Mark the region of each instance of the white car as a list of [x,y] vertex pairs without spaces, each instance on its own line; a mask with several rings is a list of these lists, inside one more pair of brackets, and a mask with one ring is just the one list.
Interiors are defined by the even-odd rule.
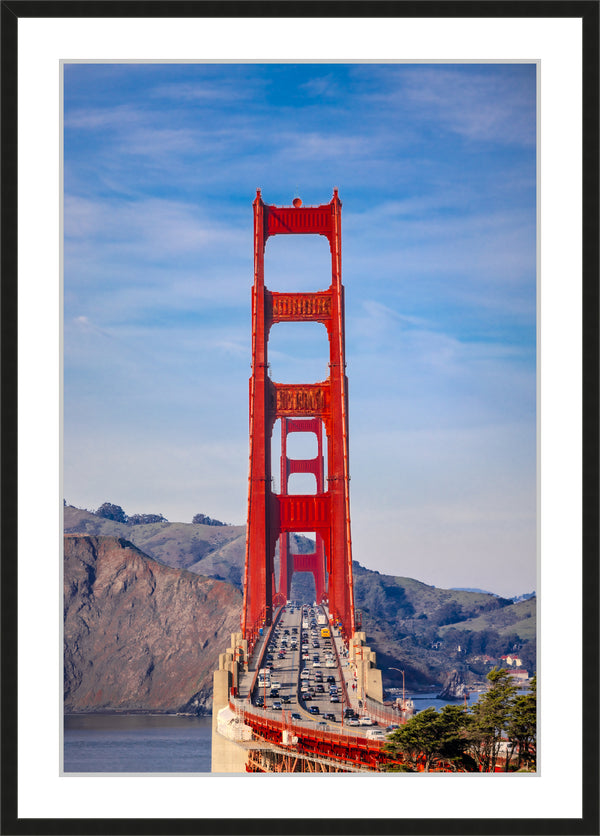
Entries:
[[301,679],[306,679],[310,678],[310,673],[308,669],[303,669],[300,675]]
[[369,717],[364,716],[359,719],[359,724],[362,726],[370,726],[374,725],[373,720]]

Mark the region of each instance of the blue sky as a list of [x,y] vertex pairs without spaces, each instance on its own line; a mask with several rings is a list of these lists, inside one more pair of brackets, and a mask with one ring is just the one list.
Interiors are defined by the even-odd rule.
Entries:
[[[350,401],[351,508],[354,558],[370,568],[447,587],[466,585],[512,596],[536,587],[536,175],[535,66],[531,64],[66,64],[64,70],[64,495],[69,503],[94,509],[107,500],[122,505],[127,513],[161,512],[170,520],[190,521],[197,511],[239,525],[246,513],[252,264],[252,201],[259,186],[267,203],[288,204],[297,193],[307,205],[329,202],[336,186],[342,201],[342,264],[346,298],[346,340]],[[266,254],[266,285],[274,290],[324,289],[329,283],[329,251],[324,237],[270,238]],[[327,376],[325,328],[290,323],[273,326],[269,349],[274,380],[314,382]]]

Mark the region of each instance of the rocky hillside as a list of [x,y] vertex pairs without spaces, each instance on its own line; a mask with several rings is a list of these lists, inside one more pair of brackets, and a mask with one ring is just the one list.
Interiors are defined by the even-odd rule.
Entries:
[[[410,689],[433,689],[441,686],[453,670],[459,670],[469,684],[483,680],[492,660],[498,660],[504,654],[518,650],[527,669],[534,672],[536,651],[536,598],[516,603],[482,591],[440,589],[410,578],[380,574],[354,562],[355,607],[360,612],[369,643],[376,650],[379,662],[386,671],[383,682],[386,687],[402,685],[402,675],[391,668],[404,669],[406,686]],[[245,552],[245,526],[170,523],[166,521],[148,523],[118,522],[72,506],[64,506],[65,532],[126,539],[153,559],[152,565],[163,564],[178,570],[180,575],[197,574],[228,582],[241,592]],[[312,600],[315,592],[311,577],[299,572],[293,579],[293,596],[303,600]],[[312,550],[314,544],[306,538],[296,535],[291,549],[300,553]]]
[[353,567],[356,608],[359,612],[369,643],[377,652],[378,663],[384,668],[384,687],[402,686],[402,674],[390,668],[404,669],[406,686],[409,690],[436,689],[457,669],[469,686],[479,683],[494,664],[501,664],[501,656],[517,650],[531,674],[536,670],[536,597],[516,603],[488,593],[476,591],[440,589],[409,578],[385,575],[365,568],[354,562]]
[[211,711],[212,675],[230,633],[238,630],[242,602],[239,590],[226,583],[159,563],[121,537],[71,534],[64,537],[64,696],[66,713],[109,710],[206,713]]

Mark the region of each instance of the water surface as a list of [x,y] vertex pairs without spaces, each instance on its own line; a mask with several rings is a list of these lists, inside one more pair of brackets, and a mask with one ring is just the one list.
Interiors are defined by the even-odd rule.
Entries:
[[211,745],[212,719],[208,717],[194,717],[167,715],[133,715],[80,714],[66,716],[64,720],[64,773],[166,773],[205,773],[211,771]]

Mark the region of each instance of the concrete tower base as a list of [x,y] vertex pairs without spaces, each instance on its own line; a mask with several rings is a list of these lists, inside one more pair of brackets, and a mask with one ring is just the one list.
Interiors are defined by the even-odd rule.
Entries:
[[231,645],[225,653],[219,655],[219,669],[214,672],[213,681],[212,728],[212,750],[211,773],[246,773],[247,750],[221,732],[226,732],[228,724],[226,714],[229,710],[229,694],[232,686],[238,687],[239,673],[247,667],[247,642],[242,639],[241,633],[236,633],[231,635]]

